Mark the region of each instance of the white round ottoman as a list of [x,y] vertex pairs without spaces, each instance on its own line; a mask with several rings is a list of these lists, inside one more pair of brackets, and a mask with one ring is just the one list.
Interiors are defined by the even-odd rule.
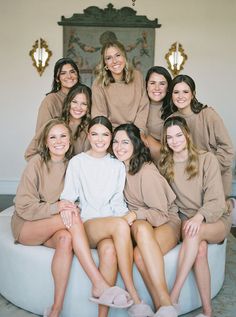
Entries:
[[[51,263],[54,250],[43,246],[36,246],[32,247],[15,244],[11,231],[10,224],[13,206],[0,213],[0,292],[4,297],[17,306],[36,314],[42,315],[45,308],[50,306],[53,301],[53,281],[51,273]],[[64,307],[61,316],[64,317],[92,317],[97,315],[97,305],[91,303],[88,299],[91,295],[91,284],[76,258],[74,257],[68,286],[64,303]],[[225,261],[226,241],[220,245],[209,245],[208,254],[211,276],[212,298],[216,295],[222,286],[224,279]],[[197,288],[195,283],[194,276],[191,271],[185,283],[180,296],[181,315],[197,308],[201,305]],[[171,289],[175,278],[177,261],[180,245],[178,245],[165,256],[165,267],[166,277],[169,289]],[[139,273],[134,265],[134,280],[139,294],[144,301],[151,304],[151,299]],[[109,316],[114,317],[123,317],[128,315],[126,310],[120,310],[112,309]],[[92,250],[93,257],[98,265],[98,258],[96,250]],[[123,287],[123,283],[119,275],[116,284]]]

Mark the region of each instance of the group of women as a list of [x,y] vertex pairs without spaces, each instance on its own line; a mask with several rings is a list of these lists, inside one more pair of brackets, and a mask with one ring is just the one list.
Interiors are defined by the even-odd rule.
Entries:
[[[77,66],[71,59],[61,58],[55,65],[52,91],[44,98],[39,110],[35,135],[25,153],[28,163],[23,173],[15,199],[15,210],[12,220],[12,231],[16,242],[26,245],[43,245],[55,249],[52,265],[52,273],[54,281],[54,303],[45,312],[44,316],[59,317],[62,307],[74,253],[92,283],[91,301],[99,304],[98,317],[107,317],[109,307],[128,308],[129,316],[177,317],[180,311],[178,302],[182,287],[189,272],[193,267],[202,303],[203,313],[197,316],[212,317],[209,268],[207,258],[207,243],[221,243],[230,231],[231,217],[226,202],[230,194],[233,147],[223,121],[214,109],[203,105],[197,101],[194,80],[186,75],[180,75],[172,79],[165,67],[153,66],[146,75],[146,86],[140,73],[132,68],[127,58],[124,46],[118,41],[106,43],[101,51],[101,59],[96,69],[96,77],[91,89],[81,83]],[[182,240],[178,262],[176,278],[172,290],[167,289],[163,256]],[[140,272],[153,301],[152,308],[142,300],[135,287],[132,274],[133,260]],[[97,268],[92,258],[90,248],[97,248],[100,266]],[[115,286],[118,269],[124,282],[126,290]]]

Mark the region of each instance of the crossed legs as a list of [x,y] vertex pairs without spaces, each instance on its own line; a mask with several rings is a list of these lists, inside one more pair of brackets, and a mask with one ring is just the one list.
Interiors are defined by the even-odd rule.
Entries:
[[151,295],[154,304],[156,309],[162,306],[168,306],[172,305],[168,291],[166,282],[165,278],[164,265],[163,255],[165,254],[177,244],[177,238],[172,227],[168,224],[165,224],[157,228],[153,228],[147,221],[140,220],[133,222],[132,229],[132,233],[137,244],[137,245],[134,251],[134,256],[135,262]]
[[140,299],[134,285],[132,272],[133,262],[133,248],[130,235],[130,228],[126,220],[119,217],[108,217],[104,218],[97,218],[88,220],[84,224],[87,235],[90,243],[90,247],[95,248],[101,240],[108,238],[113,240],[117,256],[119,270],[127,290],[132,298],[135,304],[140,304]]

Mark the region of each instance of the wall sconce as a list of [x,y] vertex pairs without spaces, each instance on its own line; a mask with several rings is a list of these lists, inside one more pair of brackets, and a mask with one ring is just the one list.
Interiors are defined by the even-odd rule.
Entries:
[[171,45],[171,47],[168,52],[165,56],[166,62],[167,60],[168,67],[174,77],[175,76],[179,74],[179,73],[183,68],[183,66],[186,60],[187,60],[187,56],[184,52],[184,50],[181,44],[177,42],[175,42],[175,43]]
[[40,76],[41,76],[45,69],[48,65],[48,62],[52,54],[52,53],[48,48],[46,41],[41,38],[37,40],[36,40],[32,47],[32,49],[29,53],[29,54],[31,57],[33,62],[33,66],[36,67],[37,70]]

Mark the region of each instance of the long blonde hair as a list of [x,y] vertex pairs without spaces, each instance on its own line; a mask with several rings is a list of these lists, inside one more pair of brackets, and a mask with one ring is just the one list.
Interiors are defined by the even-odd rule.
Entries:
[[70,145],[68,150],[65,155],[65,160],[69,160],[72,157],[73,153],[73,142],[72,133],[70,128],[66,122],[62,119],[58,118],[54,118],[54,119],[49,120],[44,127],[44,128],[39,137],[37,147],[37,151],[41,157],[43,162],[47,163],[51,158],[49,150],[47,146],[47,139],[51,129],[55,126],[58,125],[62,125],[68,130],[70,139]]
[[188,176],[188,180],[194,177],[198,174],[199,168],[199,161],[198,156],[199,154],[193,143],[191,138],[190,131],[184,118],[177,116],[170,117],[165,121],[163,129],[162,142],[161,153],[159,163],[159,169],[162,175],[166,178],[168,182],[174,182],[174,167],[173,150],[170,149],[167,142],[167,129],[172,126],[178,126],[183,133],[186,139],[188,154],[188,158],[185,170]]
[[133,69],[132,65],[128,62],[126,53],[125,48],[120,42],[116,40],[112,41],[110,40],[104,44],[101,50],[101,56],[99,64],[96,66],[95,71],[95,76],[96,74],[98,80],[102,85],[103,86],[107,86],[111,83],[115,82],[115,80],[112,75],[111,71],[107,69],[105,61],[105,53],[108,48],[113,47],[117,48],[124,57],[126,60],[126,65],[123,71],[123,76],[122,80],[127,84],[133,81],[134,77],[133,73]]

